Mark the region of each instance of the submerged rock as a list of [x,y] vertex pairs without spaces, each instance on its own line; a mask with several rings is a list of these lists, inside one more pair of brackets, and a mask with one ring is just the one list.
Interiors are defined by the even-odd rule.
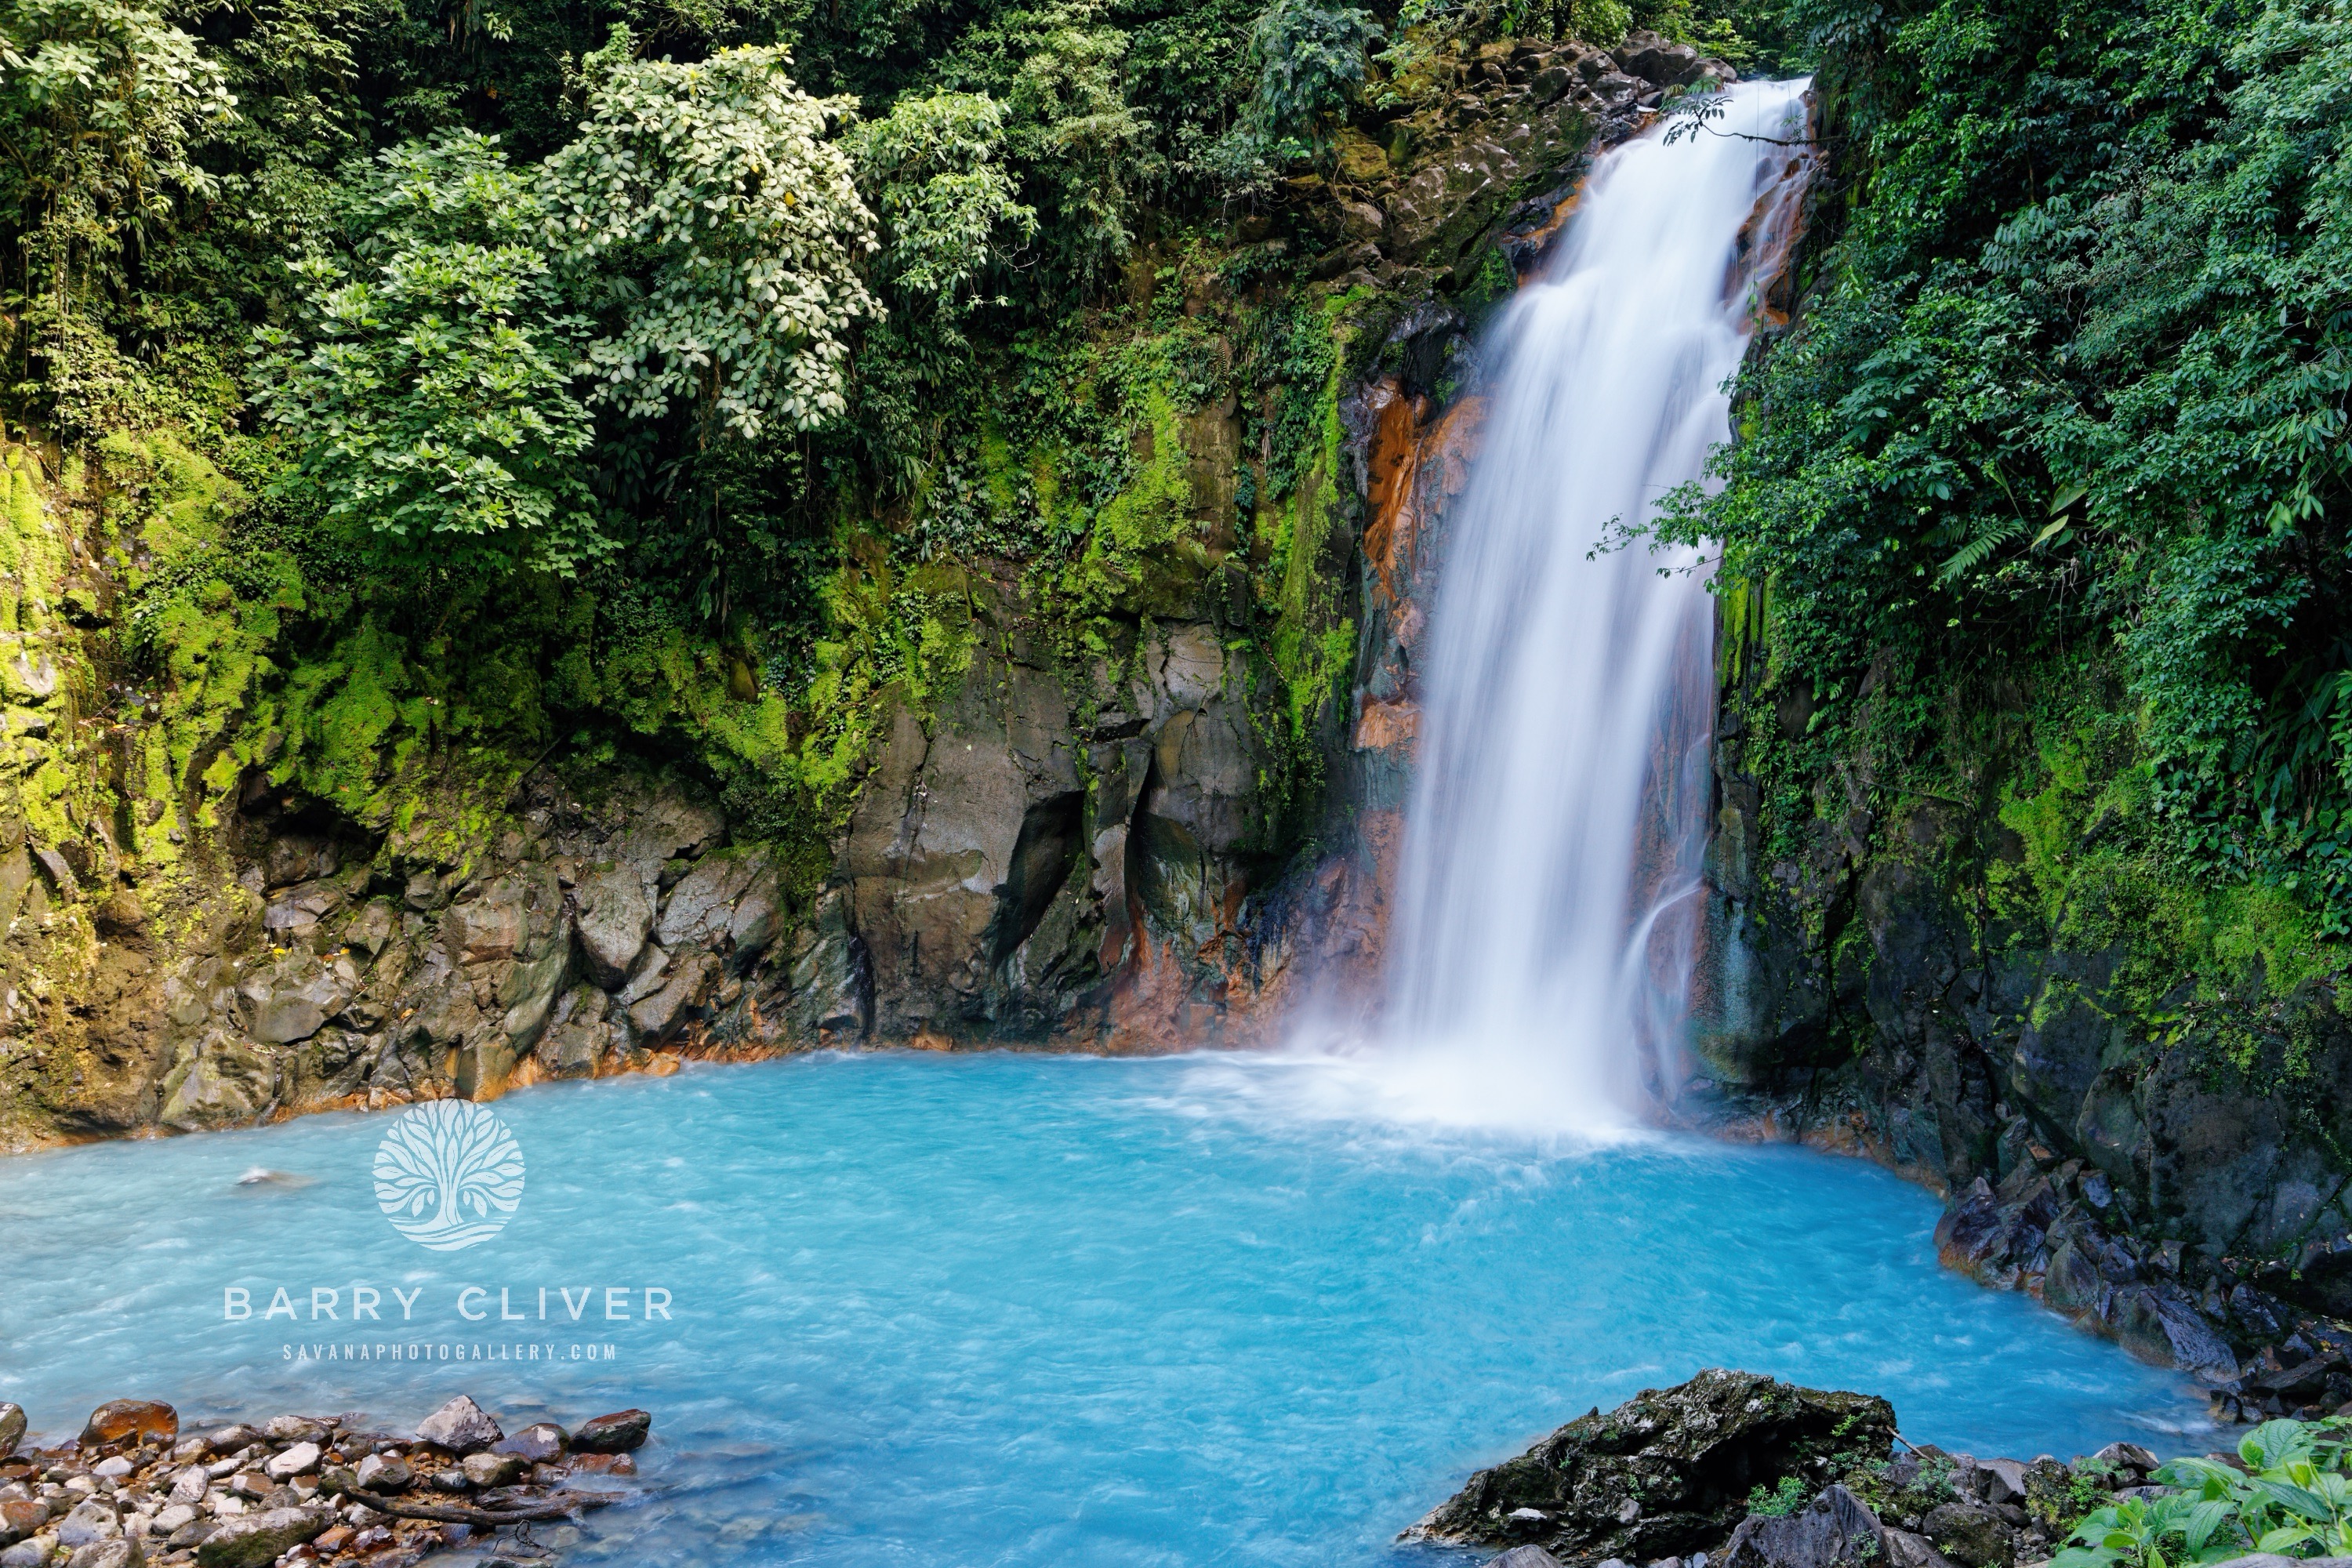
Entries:
[[634,1408],[595,1417],[583,1424],[570,1442],[573,1450],[585,1454],[619,1454],[640,1447],[648,1436],[652,1418],[648,1412]]
[[1895,1439],[1895,1413],[1886,1400],[1855,1394],[1803,1389],[1755,1373],[1710,1369],[1674,1389],[1646,1391],[1604,1415],[1598,1409],[1559,1428],[1518,1458],[1474,1475],[1460,1492],[1404,1533],[1406,1539],[1475,1544],[1537,1544],[1562,1556],[1589,1560],[1609,1555],[1639,1562],[1717,1549],[1746,1518],[1749,1493],[1788,1476],[1823,1484],[1853,1466],[1886,1459]]

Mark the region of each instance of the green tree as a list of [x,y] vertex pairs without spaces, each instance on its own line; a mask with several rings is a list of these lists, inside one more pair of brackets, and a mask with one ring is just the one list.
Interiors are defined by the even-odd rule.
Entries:
[[7,0],[0,8],[0,222],[8,232],[22,367],[43,382],[51,405],[90,402],[76,389],[112,380],[113,344],[88,321],[81,303],[101,282],[121,280],[125,261],[152,243],[180,209],[211,195],[215,183],[194,156],[205,134],[234,118],[236,107],[219,63],[162,12],[129,0]]
[[793,86],[779,48],[730,47],[696,65],[632,59],[628,30],[617,27],[607,46],[586,60],[588,115],[579,138],[546,161],[541,184],[561,249],[561,265],[604,325],[585,349],[596,383],[590,400],[634,420],[659,419],[674,407],[688,412],[698,447],[727,433],[755,438],[772,421],[796,431],[814,429],[845,412],[844,367],[852,323],[881,312],[857,266],[878,245],[871,215],[856,193],[848,153],[827,133],[849,115],[849,102],[812,99]]
[[292,265],[301,298],[293,323],[259,332],[251,390],[267,423],[285,435],[299,456],[287,486],[311,498],[326,517],[382,564],[467,580],[521,565],[564,574],[606,550],[584,474],[594,435],[591,415],[572,389],[588,322],[566,313],[547,251],[548,217],[530,174],[511,168],[491,137],[457,130],[427,142],[403,143],[358,169],[341,216],[350,238],[347,255],[314,255]]
[[899,99],[887,117],[858,126],[849,140],[864,184],[872,194],[886,235],[879,268],[895,295],[928,303],[943,318],[961,316],[980,301],[975,287],[986,273],[1008,261],[1010,246],[1032,237],[1038,227],[1034,209],[1019,202],[1015,179],[1004,162],[1004,107],[984,94],[940,92]]
[[1250,108],[1251,117],[1269,140],[1305,138],[1319,148],[1331,121],[1339,114],[1365,78],[1369,51],[1382,35],[1370,13],[1353,6],[1321,4],[1317,0],[1272,0],[1252,32],[1252,58],[1257,79]]

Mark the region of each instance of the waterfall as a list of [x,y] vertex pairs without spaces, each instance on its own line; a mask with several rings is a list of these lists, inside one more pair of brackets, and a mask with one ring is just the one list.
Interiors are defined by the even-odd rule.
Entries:
[[1422,737],[1400,874],[1379,1075],[1398,1103],[1435,1120],[1598,1133],[1638,1123],[1647,1104],[1675,1089],[1711,792],[1712,615],[1702,563],[1692,552],[1609,547],[1613,523],[1643,524],[1664,492],[1701,474],[1708,450],[1729,433],[1725,393],[1758,311],[1746,264],[1797,171],[1789,147],[1745,138],[1799,135],[1803,82],[1742,85],[1713,128],[1670,144],[1654,130],[1597,160],[1557,255],[1503,311],[1491,332],[1483,443],[1447,535],[1420,681]]

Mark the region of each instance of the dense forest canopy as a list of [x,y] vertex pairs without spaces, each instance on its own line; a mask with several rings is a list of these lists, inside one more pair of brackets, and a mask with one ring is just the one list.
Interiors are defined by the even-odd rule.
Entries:
[[[853,784],[877,691],[922,692],[954,638],[935,612],[957,563],[1014,563],[1082,645],[1154,549],[1152,431],[1204,400],[1238,398],[1259,595],[1280,608],[1292,494],[1321,445],[1342,353],[1304,280],[1315,247],[1265,242],[1351,132],[1381,137],[1438,52],[1497,37],[1667,32],[1754,71],[1816,73],[1825,165],[1797,322],[1751,354],[1737,391],[1740,435],[1663,526],[1720,542],[1727,632],[1781,716],[1782,816],[1854,745],[1922,790],[2017,750],[2001,820],[2103,880],[2051,918],[2133,922],[2179,887],[2256,889],[2305,945],[2352,931],[2352,651],[2344,404],[2352,384],[2352,17],[2319,0],[6,0],[0,4],[0,217],[8,431],[99,460],[131,489],[194,460],[217,471],[218,527],[147,535],[118,629],[123,689],[186,688],[193,648],[247,667],[220,702],[262,705],[237,760],[290,757],[322,795],[367,798],[379,743],[587,752],[682,730],[751,822],[826,821]],[[1299,690],[1328,679],[1347,648],[1273,633],[1273,660]],[[1199,287],[1235,300],[1237,330],[1213,340],[1181,309]],[[679,694],[705,671],[737,708]]]
[[1780,695],[1808,713],[1790,778],[1866,731],[1918,787],[1962,792],[2004,710],[2041,755],[2009,789],[2008,822],[2038,845],[2043,894],[2063,895],[2053,857],[2107,862],[2066,915],[2114,933],[2149,915],[2155,879],[2276,889],[2315,923],[2270,901],[2264,921],[2323,938],[2352,931],[2352,641],[2347,641],[2345,399],[2352,382],[2352,24],[2331,4],[1805,4],[1788,17],[1816,66],[1836,184],[1823,204],[1832,228],[1804,325],[1742,378],[1742,440],[1719,454],[1720,494],[1685,494],[1674,530],[1718,539],[1747,631],[1769,647]]

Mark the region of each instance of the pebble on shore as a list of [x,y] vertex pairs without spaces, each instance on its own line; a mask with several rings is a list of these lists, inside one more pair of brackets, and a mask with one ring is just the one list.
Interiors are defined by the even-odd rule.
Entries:
[[258,1426],[238,1423],[183,1436],[173,1407],[155,1401],[111,1400],[92,1413],[79,1436],[53,1448],[22,1448],[28,1424],[21,1407],[0,1402],[0,1568],[261,1568],[365,1563],[366,1568],[405,1568],[445,1548],[480,1542],[518,1522],[556,1523],[532,1542],[502,1540],[498,1555],[508,1563],[551,1562],[568,1521],[621,1494],[579,1488],[577,1479],[632,1476],[652,1417],[635,1408],[596,1416],[570,1435],[553,1423],[537,1422],[509,1437],[493,1415],[462,1394],[425,1417],[409,1436],[367,1430],[360,1416],[276,1415]]

